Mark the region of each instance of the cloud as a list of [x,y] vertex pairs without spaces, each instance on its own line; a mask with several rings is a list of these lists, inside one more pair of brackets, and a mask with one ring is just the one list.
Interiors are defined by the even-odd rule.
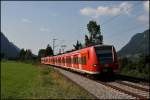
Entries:
[[22,20],[21,21],[25,23],[31,23],[32,21],[26,18],[22,18]]
[[149,1],[144,1],[143,6],[144,4],[144,8],[146,12],[149,12]]
[[145,14],[138,16],[137,19],[138,20],[142,22],[148,22],[149,20],[149,16]]
[[40,30],[40,31],[45,32],[50,32],[48,28],[41,27]]
[[122,2],[121,4],[110,7],[104,6],[99,6],[95,9],[90,7],[86,7],[80,10],[80,12],[82,15],[91,16],[96,18],[102,15],[109,15],[114,16],[122,13],[123,14],[129,14],[131,12],[132,8],[133,5],[127,2]]
[[138,16],[137,19],[139,21],[143,23],[148,23],[149,21],[149,1],[143,1],[143,7],[145,12],[144,13],[144,14]]

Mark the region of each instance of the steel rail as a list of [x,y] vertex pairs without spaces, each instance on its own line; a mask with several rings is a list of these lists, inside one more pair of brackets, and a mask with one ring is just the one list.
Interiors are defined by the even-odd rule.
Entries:
[[101,81],[96,81],[104,85],[119,91],[124,93],[130,95],[139,99],[150,99],[144,96],[140,95],[139,95],[135,93],[128,91],[113,85],[111,85]]
[[120,81],[116,81],[117,83],[125,85],[136,89],[148,92],[150,91],[150,89],[146,88],[145,88],[138,86],[128,83],[127,83]]

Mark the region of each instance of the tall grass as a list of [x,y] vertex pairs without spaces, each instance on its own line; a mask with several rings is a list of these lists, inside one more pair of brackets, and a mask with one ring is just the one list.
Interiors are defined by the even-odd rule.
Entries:
[[94,97],[89,94],[89,93],[83,90],[79,87],[62,76],[55,70],[52,68],[48,68],[48,66],[42,65],[34,66],[36,65],[22,63],[18,62],[6,61],[2,61],[1,64],[1,99],[86,99],[84,98],[90,99]]

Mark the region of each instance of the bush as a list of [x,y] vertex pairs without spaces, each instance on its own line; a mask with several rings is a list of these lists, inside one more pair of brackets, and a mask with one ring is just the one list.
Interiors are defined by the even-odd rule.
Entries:
[[131,76],[149,79],[150,74],[149,70],[150,68],[149,67],[149,63],[146,63],[146,59],[147,55],[146,57],[142,55],[140,55],[137,59],[133,61],[131,58],[126,58],[126,57],[119,59],[120,67],[120,73]]

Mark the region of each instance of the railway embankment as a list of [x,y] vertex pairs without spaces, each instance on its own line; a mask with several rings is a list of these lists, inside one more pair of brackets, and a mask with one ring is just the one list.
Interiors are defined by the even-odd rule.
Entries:
[[69,79],[77,84],[81,87],[86,90],[97,98],[100,99],[133,99],[137,98],[130,95],[124,93],[114,89],[106,86],[93,80],[89,79],[77,74],[73,73],[69,71],[64,70],[60,68],[55,67],[53,68],[59,71],[59,72]]

